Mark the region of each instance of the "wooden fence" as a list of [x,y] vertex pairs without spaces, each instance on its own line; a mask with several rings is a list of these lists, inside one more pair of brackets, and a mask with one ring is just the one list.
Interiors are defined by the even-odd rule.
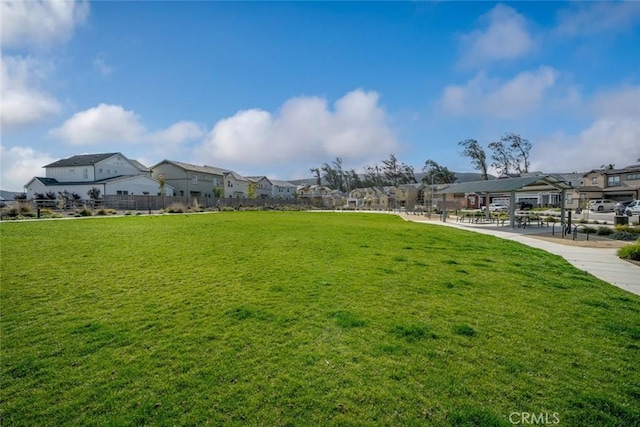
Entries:
[[303,200],[293,199],[259,198],[252,199],[246,198],[224,198],[181,196],[157,196],[135,195],[104,195],[95,206],[119,210],[160,210],[168,208],[176,203],[188,207],[199,206],[206,209],[211,208],[221,208],[232,207],[236,209],[243,207],[265,207],[298,206],[308,206],[308,202]]

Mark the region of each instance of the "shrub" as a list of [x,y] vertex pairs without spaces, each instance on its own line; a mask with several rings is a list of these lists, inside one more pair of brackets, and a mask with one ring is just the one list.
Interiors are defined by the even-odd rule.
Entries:
[[79,215],[84,217],[93,215],[93,211],[92,210],[87,208],[88,207],[83,207],[83,209],[77,212]]
[[613,231],[611,228],[603,226],[599,227],[598,228],[596,234],[599,235],[607,236],[613,233]]
[[630,245],[626,246],[618,250],[618,255],[620,258],[632,260],[636,261],[640,261],[640,243]]
[[609,235],[610,238],[617,240],[628,241],[632,241],[636,240],[637,236],[633,233],[631,233],[627,231],[616,231]]
[[26,202],[19,202],[19,203],[8,208],[3,211],[3,216],[14,217],[24,216],[28,216],[35,211],[33,204]]
[[172,203],[166,210],[167,212],[172,213],[184,213],[188,211],[188,207],[183,204],[179,203]]
[[593,234],[598,232],[598,229],[594,228],[596,227],[585,226],[584,227],[580,227],[578,228],[578,232],[582,233],[586,233]]
[[108,213],[106,209],[101,209],[97,211],[96,215],[100,216],[104,216],[108,214]]
[[636,234],[640,234],[640,227],[636,226],[622,225],[616,225],[615,228],[616,231],[622,231]]

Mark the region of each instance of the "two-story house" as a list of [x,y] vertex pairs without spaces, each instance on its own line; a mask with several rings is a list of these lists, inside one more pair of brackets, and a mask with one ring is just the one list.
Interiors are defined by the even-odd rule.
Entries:
[[[100,154],[91,154],[77,155],[45,165],[45,177],[33,177],[25,186],[27,197],[33,199],[36,194],[55,193],[75,193],[83,199],[88,199],[88,191],[97,188],[101,195],[157,195],[160,190],[160,183],[151,177],[149,169],[140,163],[129,159],[121,153],[104,153]],[[169,186],[168,191],[172,194],[173,188]]]
[[152,177],[167,184],[175,188],[175,195],[180,196],[207,197],[223,197],[225,193],[224,184],[224,177],[228,170],[210,166],[200,166],[187,163],[169,160],[165,160],[151,167],[152,173]]
[[603,198],[621,201],[640,199],[640,164],[635,164],[619,169],[603,169],[593,170],[583,175],[583,185],[579,188],[581,201],[587,201],[593,199]]
[[265,176],[248,176],[247,179],[251,181],[249,185],[250,189],[253,188],[253,191],[250,191],[250,194],[257,198],[261,198],[264,199],[272,197],[272,191],[273,183]]
[[231,171],[227,171],[224,175],[224,196],[228,198],[245,198],[249,197],[249,187],[252,181],[242,176],[235,172]]
[[291,183],[287,181],[277,180],[270,180],[272,184],[272,193],[271,197],[279,199],[291,199],[295,198],[296,194],[296,185]]

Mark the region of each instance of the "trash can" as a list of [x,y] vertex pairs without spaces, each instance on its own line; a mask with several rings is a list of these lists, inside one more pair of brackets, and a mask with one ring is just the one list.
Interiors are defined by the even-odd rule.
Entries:
[[623,216],[617,215],[614,218],[614,225],[628,225],[629,219],[627,216]]

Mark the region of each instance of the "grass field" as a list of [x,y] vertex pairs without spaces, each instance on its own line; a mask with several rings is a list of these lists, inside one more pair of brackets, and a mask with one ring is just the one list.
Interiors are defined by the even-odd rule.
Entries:
[[1,224],[1,424],[7,426],[252,424],[257,425],[509,425],[523,413],[546,414],[549,422],[570,426],[602,425],[631,426],[640,421],[640,298],[616,288],[570,266],[561,258],[509,241],[443,227],[409,223],[391,215],[311,213],[233,212],[213,214],[85,219]]

